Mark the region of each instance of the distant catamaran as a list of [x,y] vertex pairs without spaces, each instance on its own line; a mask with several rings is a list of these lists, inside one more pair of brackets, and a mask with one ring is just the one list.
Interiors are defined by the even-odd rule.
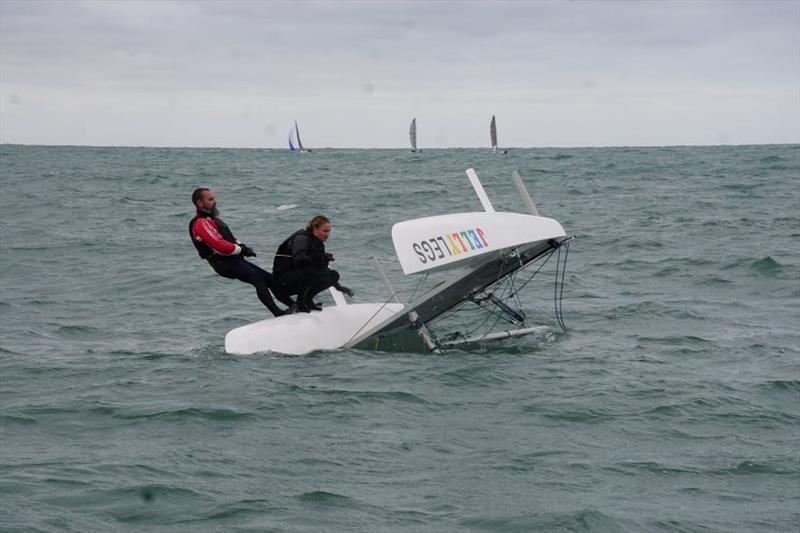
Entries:
[[[297,121],[294,121],[294,129],[290,129],[288,141],[289,146],[289,150],[293,152],[295,151],[302,152],[311,152],[311,149],[304,149],[300,136]],[[296,138],[297,146],[293,145],[293,138]]]
[[416,120],[414,117],[411,122],[409,132],[411,148],[412,153],[417,151],[417,137]]
[[[498,152],[497,130],[496,123],[496,119],[493,114],[490,125],[490,136],[493,154]],[[502,154],[506,154],[508,150],[503,150]]]

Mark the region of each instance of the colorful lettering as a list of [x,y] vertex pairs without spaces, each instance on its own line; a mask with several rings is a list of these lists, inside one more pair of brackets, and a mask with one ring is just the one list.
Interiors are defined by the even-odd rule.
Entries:
[[457,239],[461,246],[463,252],[467,252],[468,250],[463,241],[461,238],[460,234],[456,232],[452,234],[455,239]]
[[485,238],[485,235],[482,229],[480,228],[476,228],[476,230],[478,234],[484,245],[484,246],[488,247],[489,246],[488,243]]
[[467,231],[461,231],[460,234],[467,242],[469,245],[471,250],[475,250],[475,247],[470,240]]
[[484,247],[481,243],[476,234],[474,229],[469,229],[468,232],[471,238],[475,243],[475,244],[479,250],[480,249]]
[[481,228],[469,228],[465,230],[451,233],[441,236],[436,236],[413,244],[412,248],[419,258],[420,262],[424,264],[446,258],[448,256],[457,256],[471,251],[483,249],[489,246],[485,233]]
[[451,234],[447,234],[447,238],[450,243],[452,250],[452,255],[460,255],[462,252],[457,244],[454,240]]

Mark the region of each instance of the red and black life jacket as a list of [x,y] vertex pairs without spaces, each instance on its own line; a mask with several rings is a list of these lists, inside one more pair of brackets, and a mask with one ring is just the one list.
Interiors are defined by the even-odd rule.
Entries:
[[194,225],[198,218],[210,218],[215,224],[221,236],[227,241],[232,243],[236,243],[236,240],[229,227],[220,219],[204,213],[199,213],[190,221],[189,228],[190,237],[201,258],[205,260],[215,254],[212,248],[200,239],[195,239],[194,229]]

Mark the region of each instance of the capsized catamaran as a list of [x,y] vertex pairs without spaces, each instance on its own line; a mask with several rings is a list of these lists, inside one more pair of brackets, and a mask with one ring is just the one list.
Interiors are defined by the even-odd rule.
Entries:
[[417,151],[417,137],[416,120],[417,119],[413,118],[410,125],[409,133],[411,148],[412,153]]
[[[292,152],[296,151],[299,152],[311,152],[311,149],[305,149],[302,143],[299,132],[299,128],[296,120],[293,129],[290,128],[289,137],[288,139],[289,149]],[[294,145],[293,142],[296,138],[297,146]]]
[[[224,339],[227,353],[246,354],[269,351],[292,354],[303,354],[318,350],[345,348],[440,352],[454,345],[476,343],[542,332],[546,326],[532,324],[521,307],[519,293],[553,256],[557,257],[555,264],[555,311],[558,325],[566,332],[561,313],[561,298],[568,250],[571,239],[556,220],[540,216],[519,174],[515,171],[512,176],[529,214],[496,212],[473,168],[466,172],[485,211],[456,213],[407,220],[394,225],[391,233],[396,256],[405,275],[422,275],[421,283],[432,273],[446,273],[448,278],[407,302],[401,302],[382,268],[378,265],[391,295],[386,302],[348,304],[341,293],[331,288],[335,305],[318,312],[293,314],[264,320],[231,330]],[[448,316],[467,308],[490,317],[472,323],[470,331],[445,331]],[[528,267],[533,271],[521,284],[519,279]]]

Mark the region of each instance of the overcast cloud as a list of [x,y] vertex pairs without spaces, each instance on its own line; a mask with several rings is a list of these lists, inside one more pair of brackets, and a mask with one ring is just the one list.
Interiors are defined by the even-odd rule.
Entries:
[[173,146],[284,147],[290,125],[298,119],[305,144],[315,147],[406,147],[408,123],[416,115],[421,147],[487,146],[490,116],[496,114],[501,146],[573,146],[800,143],[800,4],[797,0],[620,2],[580,1],[493,2],[370,2],[56,1],[0,1],[0,143]]

